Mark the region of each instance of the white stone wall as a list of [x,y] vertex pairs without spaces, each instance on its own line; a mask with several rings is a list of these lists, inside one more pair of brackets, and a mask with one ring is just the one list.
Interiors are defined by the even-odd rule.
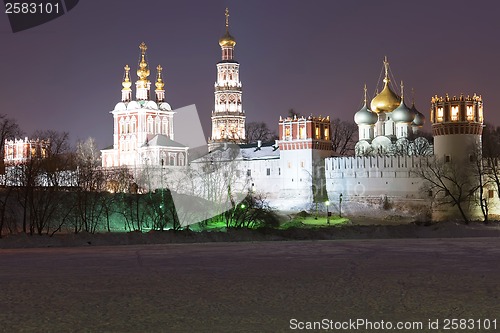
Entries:
[[342,194],[344,206],[344,211],[354,214],[365,213],[374,217],[381,214],[380,210],[399,210],[399,212],[391,212],[402,215],[418,215],[426,212],[421,211],[429,208],[432,202],[432,194],[422,190],[425,182],[412,171],[426,164],[428,157],[405,156],[381,156],[379,157],[334,157],[325,159],[326,187],[329,199],[335,207],[338,203],[340,194]]

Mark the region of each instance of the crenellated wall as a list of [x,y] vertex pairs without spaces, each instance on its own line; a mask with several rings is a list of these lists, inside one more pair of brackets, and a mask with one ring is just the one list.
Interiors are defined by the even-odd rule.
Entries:
[[414,172],[433,158],[432,157],[418,156],[379,156],[377,157],[333,157],[325,159],[326,188],[329,200],[334,204],[338,202],[341,194],[344,205],[344,212],[349,213],[373,215],[379,215],[381,210],[392,210],[392,215],[396,214],[401,216],[408,215],[416,218],[420,215],[426,216],[430,214],[430,208],[432,200],[432,194],[424,190],[424,181]]

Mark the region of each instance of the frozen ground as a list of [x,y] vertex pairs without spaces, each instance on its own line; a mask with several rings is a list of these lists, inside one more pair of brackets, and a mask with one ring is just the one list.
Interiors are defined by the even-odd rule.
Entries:
[[[449,318],[496,319],[500,322],[500,238],[462,238],[458,239],[406,239],[220,243],[57,248],[17,249],[0,249],[0,331],[8,332],[289,332],[289,319],[312,321],[326,318],[338,321],[361,318],[390,321],[424,321]],[[422,332],[456,332],[452,330],[423,330]],[[466,332],[496,332],[481,330],[470,330]],[[384,331],[358,330],[357,332],[380,332]],[[351,330],[337,332],[355,332]]]

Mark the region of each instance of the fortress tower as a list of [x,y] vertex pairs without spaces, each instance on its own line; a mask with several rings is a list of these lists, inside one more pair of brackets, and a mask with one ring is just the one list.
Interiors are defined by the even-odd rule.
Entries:
[[280,152],[280,173],[282,181],[280,192],[281,198],[291,202],[295,200],[309,203],[318,202],[324,202],[327,200],[324,165],[326,158],[332,156],[332,149],[330,121],[329,117],[312,117],[294,116],[284,118],[280,117],[279,126],[279,140],[277,141]]
[[450,98],[449,96],[443,97],[434,96],[431,100],[431,115],[432,131],[434,138],[434,153],[437,158],[442,159],[446,162],[454,161],[460,163],[466,160],[470,160],[472,155],[476,153],[477,149],[481,149],[481,138],[483,126],[483,102],[481,96],[474,95],[472,96],[463,96]]

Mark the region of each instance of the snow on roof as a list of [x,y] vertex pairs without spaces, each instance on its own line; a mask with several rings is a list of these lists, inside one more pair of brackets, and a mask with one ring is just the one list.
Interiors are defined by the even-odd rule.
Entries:
[[151,146],[170,147],[186,147],[186,146],[173,140],[172,140],[168,137],[164,135],[158,134],[153,137],[147,141],[147,143],[143,146],[148,146],[153,147]]
[[241,153],[243,160],[270,159],[278,159],[280,154],[279,153],[279,149],[277,145],[273,143],[264,143],[259,147],[257,143],[253,144],[240,145]]

